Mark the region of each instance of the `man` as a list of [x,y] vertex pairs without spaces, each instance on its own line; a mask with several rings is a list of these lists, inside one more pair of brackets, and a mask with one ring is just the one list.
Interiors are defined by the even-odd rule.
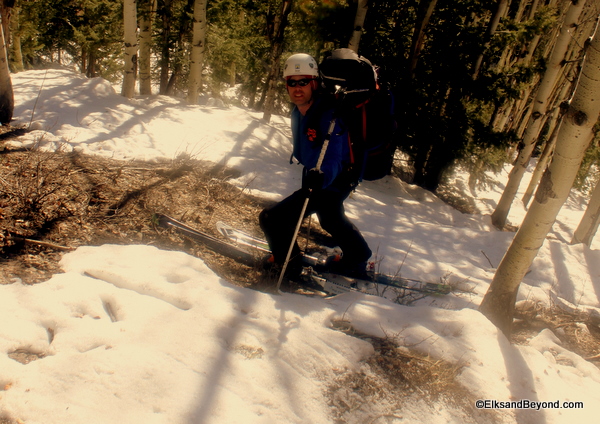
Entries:
[[[291,120],[293,143],[293,155],[303,166],[302,188],[278,203],[262,211],[259,217],[260,226],[264,232],[273,254],[271,259],[278,265],[284,264],[304,202],[309,197],[305,217],[316,212],[322,228],[330,234],[343,252],[343,257],[335,266],[335,271],[357,276],[364,276],[366,264],[372,253],[366,242],[359,231],[346,217],[343,202],[354,188],[356,184],[347,170],[350,163],[350,149],[347,132],[337,119],[320,169],[315,169],[334,114],[333,104],[319,93],[318,68],[316,61],[308,54],[294,54],[286,62],[283,73],[290,99],[295,106],[292,112]],[[295,242],[287,269],[291,275],[299,270],[301,264],[300,249]]]

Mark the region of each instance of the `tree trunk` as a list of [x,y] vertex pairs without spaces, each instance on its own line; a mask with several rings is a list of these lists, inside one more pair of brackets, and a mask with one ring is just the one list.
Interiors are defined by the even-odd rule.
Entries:
[[10,31],[12,10],[15,4],[15,0],[1,0],[0,5],[0,14],[1,24],[4,35],[4,40],[6,52],[8,53],[8,49],[11,44],[11,35]]
[[92,47],[87,50],[86,56],[87,62],[85,66],[86,66],[86,76],[89,78],[94,78],[97,76],[96,71],[96,51],[94,47]]
[[170,53],[171,19],[172,12],[171,11],[171,6],[172,0],[161,0],[161,7],[160,11],[162,16],[162,20],[163,26],[160,65],[160,82],[159,93],[164,95],[168,92],[170,64]]
[[283,48],[284,34],[288,20],[288,16],[292,8],[293,0],[282,0],[280,11],[275,19],[271,41],[271,49],[270,58],[271,62],[266,84],[266,95],[264,105],[263,121],[269,122],[274,108],[276,89],[276,84],[280,74],[280,59]]
[[[538,184],[554,152],[555,147],[560,126],[562,119],[563,111],[561,110],[562,104],[556,106],[550,119],[549,130],[550,135],[539,158],[529,184],[523,196],[522,201],[526,209]],[[556,102],[559,102],[567,98],[567,94],[572,90],[572,85],[570,82],[564,84],[559,94],[558,94]]]
[[11,122],[14,110],[14,96],[8,63],[6,45],[4,39],[4,31],[0,25],[0,124],[7,125]]
[[414,79],[414,72],[416,68],[420,54],[423,48],[425,37],[425,30],[436,6],[437,0],[423,0],[419,2],[419,8],[412,39],[408,70],[410,78]]
[[141,0],[139,3],[140,10],[139,19],[140,34],[139,39],[140,44],[139,53],[139,89],[141,95],[152,95],[151,64],[152,25],[153,18],[156,11],[156,0]]
[[560,130],[555,153],[552,162],[544,174],[533,203],[515,237],[500,264],[479,309],[485,315],[508,337],[511,334],[515,301],[520,283],[536,256],[553,224],[560,209],[567,198],[592,135],[592,131],[600,113],[600,46],[600,36],[596,36],[591,43],[581,77],[570,108],[565,115]]
[[533,105],[532,113],[524,133],[522,141],[523,146],[516,163],[511,171],[506,187],[497,206],[492,215],[492,222],[496,227],[501,228],[505,226],[509,211],[517,192],[523,176],[526,170],[543,122],[543,118],[547,112],[549,97],[556,83],[560,71],[564,65],[563,61],[567,52],[570,43],[572,39],[571,30],[577,23],[585,2],[580,0],[578,3],[572,3],[562,25],[560,35],[554,48],[545,73],[537,92]]
[[136,30],[137,30],[136,0],[124,0],[123,5],[124,40],[124,76],[121,94],[125,97],[132,98],[135,94],[135,89],[137,69],[137,53],[138,47]]
[[189,79],[187,100],[188,104],[198,104],[199,91],[201,90],[202,69],[205,49],[207,23],[206,20],[206,12],[207,0],[195,0],[194,4],[193,21],[193,36]]
[[574,233],[571,244],[577,244],[582,243],[590,247],[597,230],[600,223],[600,180],[596,185],[593,191],[589,202],[583,217]]
[[558,135],[558,131],[560,127],[560,120],[563,118],[552,118],[558,120],[554,124],[554,129],[545,146],[542,153],[539,158],[531,178],[531,180],[523,196],[522,201],[525,208],[527,208],[535,190],[554,152]]
[[10,23],[12,39],[12,42],[9,49],[9,60],[10,68],[15,72],[19,72],[24,70],[24,65],[21,47],[21,31],[19,21],[19,14],[21,8],[17,7],[13,9],[13,14],[14,16]]
[[352,35],[348,44],[348,48],[358,53],[360,41],[362,35],[364,23],[366,16],[368,8],[368,0],[357,0],[357,9],[354,22],[354,29]]
[[496,11],[492,17],[488,26],[486,40],[478,57],[475,63],[472,75],[472,79],[477,79],[484,56],[485,52],[489,46],[491,40],[494,35],[499,24],[501,19],[505,16],[508,6],[508,0],[499,0],[497,3]]

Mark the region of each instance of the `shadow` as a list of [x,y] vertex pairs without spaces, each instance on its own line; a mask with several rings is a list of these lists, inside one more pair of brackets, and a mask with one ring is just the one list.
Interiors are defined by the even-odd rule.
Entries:
[[[302,402],[301,389],[297,384],[298,374],[294,369],[303,365],[288,360],[289,353],[284,349],[294,331],[301,328],[302,319],[315,311],[322,309],[326,304],[318,299],[308,298],[304,302],[299,299],[291,302],[286,300],[287,295],[270,295],[249,289],[233,286],[223,280],[221,284],[227,284],[232,290],[231,302],[236,315],[222,323],[214,332],[220,340],[220,345],[228,347],[222,350],[223,354],[216,357],[208,375],[202,376],[197,398],[186,418],[186,424],[196,424],[208,422],[214,416],[223,396],[232,390],[226,385],[230,377],[236,354],[235,345],[238,340],[243,339],[244,332],[248,327],[260,331],[264,337],[260,338],[272,346],[265,347],[264,360],[272,367],[276,369],[277,380],[276,384],[284,389],[284,393],[273,392],[277,397],[277,402],[285,404],[298,418],[308,415]],[[277,325],[258,327],[255,314],[260,314],[261,302],[269,302],[268,297],[260,300],[260,296],[272,296],[274,313],[278,312]],[[240,387],[241,390],[252,388],[251,384]],[[272,331],[275,327],[279,328],[276,334]],[[266,403],[269,399],[263,399]]]
[[[138,125],[142,125],[149,122],[165,110],[173,108],[185,108],[185,104],[165,104],[148,108],[139,109],[134,105],[129,105],[126,99],[116,93],[109,83],[101,78],[74,78],[70,76],[68,83],[64,84],[64,76],[47,74],[43,82],[43,86],[39,86],[39,79],[32,79],[31,83],[20,81],[19,90],[24,94],[31,92],[36,93],[15,108],[15,116],[20,116],[24,118],[31,116],[31,122],[43,119],[48,127],[43,130],[51,132],[53,126],[49,123],[54,115],[57,123],[59,115],[63,125],[79,127],[89,126],[101,117],[103,129],[111,128],[111,132],[99,132],[96,136],[76,144],[91,144],[120,137]],[[129,119],[116,126],[112,126],[110,120],[110,114],[122,115],[121,107],[130,107],[137,112]],[[51,99],[52,110],[46,109],[46,99]],[[59,82],[52,83],[53,79],[60,80],[60,85],[51,86]],[[90,91],[97,96],[91,96],[84,94]],[[58,111],[54,108],[60,104]],[[117,121],[121,121],[120,116]]]
[[21,136],[29,132],[29,130],[25,128],[13,128],[9,130],[0,134],[0,142],[6,140]]
[[[517,402],[521,400],[539,401],[535,388],[535,379],[531,370],[517,347],[510,344],[502,332],[498,331],[498,345],[504,358],[509,390],[511,394],[510,399],[496,399],[499,401],[513,401]],[[528,424],[532,423],[539,424],[544,424],[548,422],[542,409],[538,411],[530,409],[513,409],[517,424]]]
[[247,140],[251,138],[255,129],[259,127],[260,123],[258,119],[254,119],[246,129],[239,133],[225,131],[231,138],[235,140],[235,144],[231,149],[228,154],[223,157],[219,162],[215,164],[215,168],[226,168],[229,161],[232,157],[239,156],[244,156],[243,148]]
[[571,275],[566,263],[566,259],[562,249],[563,245],[562,243],[550,242],[549,247],[552,259],[552,263],[555,269],[555,277],[558,284],[558,289],[556,294],[574,304],[577,304],[575,289],[575,285],[573,283]]
[[591,289],[593,289],[597,299],[600,303],[600,251],[592,250],[585,245],[583,248],[583,254],[588,268],[590,280],[592,283]]

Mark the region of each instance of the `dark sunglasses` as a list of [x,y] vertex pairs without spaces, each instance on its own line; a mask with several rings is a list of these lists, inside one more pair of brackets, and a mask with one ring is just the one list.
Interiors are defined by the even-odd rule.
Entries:
[[310,82],[316,80],[313,78],[305,78],[298,80],[288,79],[287,82],[287,86],[292,87],[296,87],[296,85],[299,85],[300,87],[304,87],[308,85]]

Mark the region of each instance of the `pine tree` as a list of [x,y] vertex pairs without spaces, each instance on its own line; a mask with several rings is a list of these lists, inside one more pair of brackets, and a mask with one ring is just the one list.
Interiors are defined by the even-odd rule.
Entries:
[[280,59],[283,52],[283,46],[285,30],[288,22],[288,16],[292,10],[293,0],[282,0],[280,6],[278,13],[275,15],[272,33],[270,34],[271,48],[269,60],[270,64],[267,79],[265,86],[266,98],[264,108],[263,120],[269,122],[274,109],[275,101],[276,84],[280,74]]

